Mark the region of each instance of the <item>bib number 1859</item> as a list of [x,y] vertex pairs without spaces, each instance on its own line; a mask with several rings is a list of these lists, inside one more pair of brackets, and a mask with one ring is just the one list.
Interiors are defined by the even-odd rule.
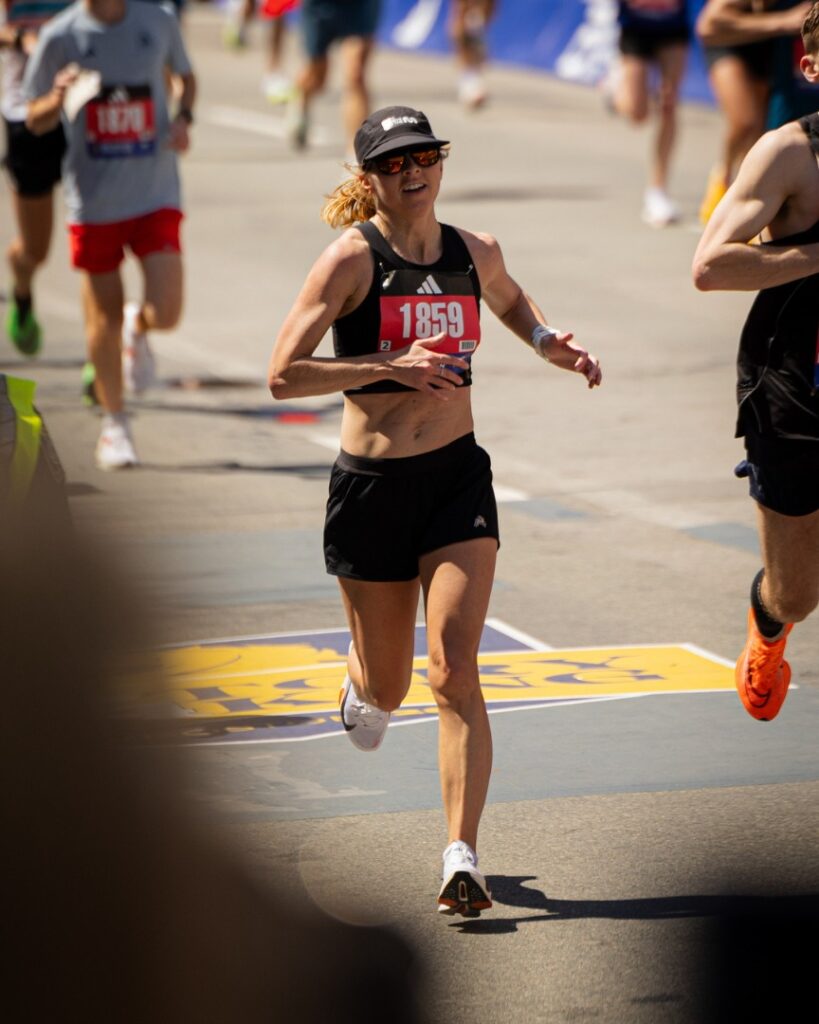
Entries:
[[402,318],[402,331],[404,339],[416,339],[427,338],[442,332],[453,338],[461,338],[464,333],[464,313],[461,303],[457,301],[419,301],[405,303],[398,308]]

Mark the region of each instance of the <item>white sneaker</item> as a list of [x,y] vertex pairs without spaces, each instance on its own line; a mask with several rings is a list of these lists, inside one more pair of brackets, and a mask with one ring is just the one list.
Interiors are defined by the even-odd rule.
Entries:
[[645,191],[642,215],[643,221],[653,227],[664,227],[675,222],[680,219],[680,211],[664,190],[657,188],[650,188]]
[[105,471],[111,471],[138,465],[139,460],[136,454],[130,434],[127,418],[122,416],[105,416],[100,436],[96,448],[95,454],[96,464],[99,469]]
[[150,348],[147,333],[137,330],[137,319],[140,309],[139,303],[129,302],[123,308],[122,354],[123,381],[126,391],[133,393],[142,393],[154,383],[156,374],[155,360]]
[[361,751],[374,751],[380,746],[386,731],[391,714],[369,704],[358,697],[348,673],[341,688],[339,697],[341,721],[352,743]]
[[463,73],[458,86],[458,100],[469,109],[477,109],[484,105],[489,97],[481,75],[475,71],[468,71]]
[[293,84],[283,75],[271,72],[264,76],[262,83],[262,93],[270,104],[281,104],[289,102],[292,98],[295,92]]
[[465,917],[478,917],[482,910],[490,909],[492,905],[491,896],[484,877],[478,870],[478,858],[474,850],[466,843],[457,839],[444,850],[443,857],[442,886],[438,896],[438,912],[447,915],[460,914]]

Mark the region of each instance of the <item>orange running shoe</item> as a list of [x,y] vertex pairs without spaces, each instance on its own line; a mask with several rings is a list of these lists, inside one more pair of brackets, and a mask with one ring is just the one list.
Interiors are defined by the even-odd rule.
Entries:
[[716,207],[726,192],[728,186],[723,172],[714,168],[710,173],[699,211],[699,220],[702,225],[707,224]]
[[740,699],[750,715],[759,721],[770,721],[779,713],[786,696],[791,677],[790,666],[783,656],[788,635],[793,627],[792,623],[786,624],[780,637],[773,641],[767,640],[758,630],[752,607],[748,616],[748,634],[746,644],[736,664],[735,680]]

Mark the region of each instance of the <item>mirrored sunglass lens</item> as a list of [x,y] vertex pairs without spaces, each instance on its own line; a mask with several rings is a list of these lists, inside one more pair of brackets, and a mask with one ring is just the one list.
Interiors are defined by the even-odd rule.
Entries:
[[401,171],[405,165],[407,157],[403,154],[394,156],[386,157],[376,161],[376,166],[378,170],[387,175],[394,175]]
[[437,149],[428,149],[430,150],[416,151],[411,153],[413,160],[419,165],[423,167],[431,166],[437,163],[441,152]]

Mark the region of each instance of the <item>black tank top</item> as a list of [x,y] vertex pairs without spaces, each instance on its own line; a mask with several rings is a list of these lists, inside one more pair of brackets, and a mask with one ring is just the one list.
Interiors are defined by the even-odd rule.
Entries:
[[[358,307],[333,323],[334,350],[337,357],[401,350],[416,340],[447,331],[448,336],[435,350],[455,354],[471,363],[471,356],[480,343],[480,283],[467,247],[457,230],[442,223],[442,255],[434,264],[424,265],[408,262],[394,252],[374,224],[368,221],[356,226],[369,244],[373,259],[373,279],[367,295]],[[415,390],[394,380],[384,380],[347,390],[345,394],[379,393]],[[463,375],[463,386],[471,385],[471,367],[465,370],[452,369]]]
[[[739,406],[736,437],[752,432],[760,435],[796,439],[819,440],[819,273],[808,277],[759,291],[745,322],[739,345],[737,395]],[[766,244],[782,246],[819,243],[819,220],[810,229]],[[800,119],[799,124],[805,132],[814,153],[819,157],[819,112]]]

